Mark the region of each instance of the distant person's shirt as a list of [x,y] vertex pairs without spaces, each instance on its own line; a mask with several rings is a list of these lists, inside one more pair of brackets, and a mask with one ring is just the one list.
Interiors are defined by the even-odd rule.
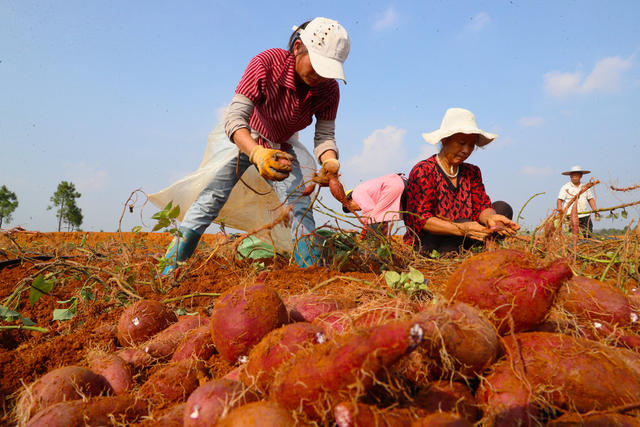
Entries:
[[476,165],[465,163],[460,164],[457,179],[457,187],[452,184],[438,164],[435,155],[416,164],[411,172],[407,183],[406,196],[406,212],[404,219],[407,229],[404,239],[408,244],[413,244],[416,236],[426,233],[423,229],[426,221],[432,217],[437,216],[453,221],[460,220],[477,221],[482,211],[491,207],[491,201],[485,190],[480,170]]
[[[568,182],[561,187],[558,197],[563,203],[563,208],[565,208],[568,202],[580,191],[584,184],[580,184],[579,186],[575,186],[572,182]],[[591,210],[587,200],[595,198],[590,187],[578,197],[577,212],[578,210],[578,217],[586,217],[590,215],[589,213],[583,213]],[[570,215],[572,207],[571,204],[567,209],[567,215]]]

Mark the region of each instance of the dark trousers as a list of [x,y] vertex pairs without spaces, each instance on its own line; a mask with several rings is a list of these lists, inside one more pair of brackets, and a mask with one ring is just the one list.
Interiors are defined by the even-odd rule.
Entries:
[[591,215],[587,216],[581,217],[579,219],[579,230],[584,236],[588,238],[591,237],[593,230],[593,223],[591,220]]

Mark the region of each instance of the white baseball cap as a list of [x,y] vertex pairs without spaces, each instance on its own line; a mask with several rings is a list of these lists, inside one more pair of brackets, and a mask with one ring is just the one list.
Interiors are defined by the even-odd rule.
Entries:
[[312,66],[316,73],[321,76],[326,78],[341,79],[346,83],[343,65],[350,51],[350,40],[347,32],[344,27],[334,20],[322,17],[317,17],[309,22],[304,29],[294,26],[292,30],[299,31],[301,40],[307,48]]

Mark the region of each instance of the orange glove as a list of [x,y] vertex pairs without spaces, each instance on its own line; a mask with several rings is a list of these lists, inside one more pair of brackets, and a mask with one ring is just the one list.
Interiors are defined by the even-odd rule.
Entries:
[[256,165],[261,176],[269,180],[281,181],[287,178],[292,169],[291,163],[294,159],[294,156],[280,150],[266,148],[258,145],[251,152],[249,158],[252,163]]

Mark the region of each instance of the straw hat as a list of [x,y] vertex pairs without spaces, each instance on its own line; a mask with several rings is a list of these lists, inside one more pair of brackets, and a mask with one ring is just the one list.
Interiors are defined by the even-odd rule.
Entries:
[[430,133],[422,133],[422,137],[429,143],[434,145],[446,138],[457,133],[471,134],[475,134],[479,135],[479,139],[476,145],[482,147],[493,141],[499,135],[486,132],[478,128],[474,114],[468,110],[460,108],[448,108],[441,123],[440,129]]
[[294,25],[293,30],[299,32],[301,40],[307,48],[312,67],[317,74],[326,78],[341,79],[346,83],[343,65],[350,51],[350,40],[347,32],[343,26],[334,20],[322,17],[317,17],[308,23],[303,30]]
[[562,175],[569,175],[572,173],[576,173],[576,172],[584,174],[588,174],[592,171],[582,169],[582,167],[578,165],[575,165],[577,166],[573,166],[569,171],[562,172]]

